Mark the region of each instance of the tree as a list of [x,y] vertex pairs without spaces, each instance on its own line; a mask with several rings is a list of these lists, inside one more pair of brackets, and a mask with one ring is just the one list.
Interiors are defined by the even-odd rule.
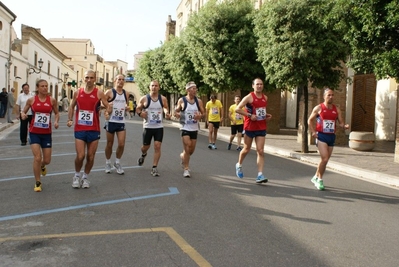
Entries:
[[227,0],[222,2],[214,0],[210,0],[198,13],[192,15],[185,30],[185,42],[187,46],[187,50],[190,58],[196,71],[202,76],[204,83],[208,85],[213,91],[222,92],[248,87],[249,81],[252,81],[254,77],[264,77],[264,72],[260,64],[257,60],[257,56],[255,51],[256,39],[253,33],[253,17],[255,12],[252,1],[248,0]]
[[397,0],[393,1],[379,0],[338,0],[334,14],[339,18],[340,23],[337,24],[338,28],[346,33],[343,38],[349,43],[351,50],[351,56],[348,65],[354,69],[357,73],[374,73],[378,79],[385,78],[388,76],[394,78],[399,82],[399,3]]
[[334,27],[336,22],[329,15],[334,6],[333,1],[325,0],[281,0],[265,2],[255,20],[255,34],[258,39],[257,52],[269,82],[275,83],[278,88],[285,88],[289,90],[299,87],[303,90],[305,107],[302,119],[302,152],[309,153],[307,132],[308,128],[307,120],[308,112],[308,86],[319,88],[327,87],[336,88],[341,80],[345,78],[342,68],[348,53],[347,45],[342,41],[343,37],[341,32]]
[[[344,37],[350,45],[351,49],[351,56],[349,64],[357,73],[374,73],[378,79],[389,77],[394,78],[399,82],[399,2],[396,0],[391,1],[383,0],[338,0],[336,8],[336,16],[344,19],[337,26],[347,33]],[[399,151],[399,126],[397,126],[396,133],[396,147],[394,151]],[[399,116],[399,97],[397,97],[397,125]],[[399,163],[399,153],[396,152],[394,161]]]
[[183,33],[180,37],[175,37],[165,43],[165,60],[166,64],[165,67],[169,72],[174,82],[178,88],[180,93],[185,93],[185,87],[186,83],[190,81],[194,81],[200,89],[200,94],[211,91],[208,85],[204,84],[202,76],[196,71],[189,55],[188,50]]
[[165,60],[165,45],[157,48],[146,52],[143,57],[140,61],[138,70],[136,74],[137,83],[141,93],[146,94],[148,91],[148,86],[152,80],[157,80],[160,85],[160,93],[165,94],[177,91],[177,87],[172,78],[167,68],[165,68],[166,63]]

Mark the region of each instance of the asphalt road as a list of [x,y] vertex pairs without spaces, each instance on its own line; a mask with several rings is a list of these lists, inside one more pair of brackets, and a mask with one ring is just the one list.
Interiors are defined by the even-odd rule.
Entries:
[[182,146],[178,129],[167,123],[165,129],[162,156],[158,167],[161,177],[152,177],[150,173],[153,153],[152,146],[143,166],[137,166],[141,143],[142,122],[136,117],[127,123],[127,141],[122,163],[126,174],[104,174],[105,133],[103,131],[90,179],[91,189],[75,189],[71,188],[75,154],[73,130],[66,127],[66,118],[63,114],[60,128],[53,131],[53,157],[46,177],[42,178],[43,193],[33,192],[32,157],[30,146],[20,147],[18,127],[9,128],[5,138],[0,141],[0,266],[340,266],[374,266],[397,267],[399,260],[397,249],[399,245],[399,191],[328,171],[325,176],[327,191],[317,191],[310,181],[316,167],[296,161],[271,155],[265,155],[265,173],[269,180],[267,184],[255,185],[256,167],[256,155],[253,150],[247,157],[243,166],[245,179],[236,178],[234,168],[239,152],[226,150],[226,143],[219,141],[217,150],[208,150],[207,136],[199,135],[197,148],[191,160],[191,179],[183,178],[179,156]]

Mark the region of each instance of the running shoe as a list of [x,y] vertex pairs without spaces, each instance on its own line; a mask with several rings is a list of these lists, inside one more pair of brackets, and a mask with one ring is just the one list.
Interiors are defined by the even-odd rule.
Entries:
[[209,149],[212,149],[213,148],[211,142],[208,146]]
[[79,189],[81,185],[80,178],[79,176],[74,176],[73,179],[72,187],[78,189]]
[[316,176],[314,176],[311,180],[311,181],[315,186],[318,190],[324,190],[324,184],[322,179],[320,179]]
[[258,174],[256,181],[256,183],[267,183],[268,181],[269,180],[265,177],[264,176],[263,174],[259,175]]
[[111,173],[112,166],[111,163],[106,163],[105,169],[105,173]]
[[236,147],[238,148],[235,150],[240,151],[243,149],[241,147]]
[[47,172],[46,166],[42,166],[41,169],[41,175],[44,176],[48,173]]
[[216,145],[214,144],[212,144],[212,149],[217,149]]
[[42,186],[41,182],[36,182],[34,187],[34,191],[37,192],[41,192],[42,190]]
[[139,166],[142,166],[144,162],[145,158],[147,155],[148,154],[143,155],[143,153],[140,158],[137,160],[139,161],[137,161]]
[[239,165],[239,163],[236,163],[236,175],[238,178],[242,178],[244,177],[243,175],[242,166]]
[[229,143],[227,147],[228,150],[231,150],[232,143]]
[[115,167],[117,173],[121,175],[124,174],[124,171],[121,166],[120,163],[114,163],[114,167]]
[[157,168],[152,168],[151,173],[152,176],[156,177],[160,176],[157,170]]
[[90,187],[90,183],[87,178],[83,178],[81,181],[81,188],[88,189]]
[[188,178],[190,178],[190,176],[191,178],[190,173],[188,169],[185,169],[183,173],[183,177]]

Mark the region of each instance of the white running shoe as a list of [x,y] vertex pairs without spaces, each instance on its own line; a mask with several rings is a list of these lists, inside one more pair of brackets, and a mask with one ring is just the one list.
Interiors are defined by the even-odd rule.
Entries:
[[156,177],[160,176],[157,170],[157,168],[152,168],[151,173],[152,176]]
[[72,187],[78,189],[80,188],[81,184],[80,177],[78,176],[74,176],[73,179]]
[[90,187],[90,183],[87,178],[85,178],[81,180],[81,188],[82,188],[86,189]]
[[106,163],[105,169],[105,173],[111,173],[112,165],[110,163]]
[[190,176],[191,178],[190,173],[188,169],[185,169],[183,173],[183,177],[188,178],[190,178]]
[[121,166],[120,163],[114,163],[114,167],[115,167],[117,173],[121,175],[124,174],[124,171]]

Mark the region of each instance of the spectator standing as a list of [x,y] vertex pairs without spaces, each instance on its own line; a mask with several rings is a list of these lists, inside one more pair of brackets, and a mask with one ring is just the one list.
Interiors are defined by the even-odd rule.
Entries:
[[7,121],[9,123],[14,123],[12,119],[13,111],[15,103],[15,99],[14,95],[15,89],[13,88],[11,88],[10,93],[8,95],[8,104]]
[[[28,126],[30,126],[30,124],[32,117],[32,112],[30,108],[25,114],[27,115],[27,119],[20,119],[20,136],[21,146],[26,146],[27,142],[28,130]],[[16,104],[17,104],[19,112],[18,118],[20,118],[20,113],[24,108],[28,99],[32,96],[29,85],[26,83],[22,85],[22,93],[18,96]]]
[[0,100],[1,104],[0,109],[0,118],[4,118],[7,111],[8,95],[6,88],[2,88],[2,92],[0,94]]

